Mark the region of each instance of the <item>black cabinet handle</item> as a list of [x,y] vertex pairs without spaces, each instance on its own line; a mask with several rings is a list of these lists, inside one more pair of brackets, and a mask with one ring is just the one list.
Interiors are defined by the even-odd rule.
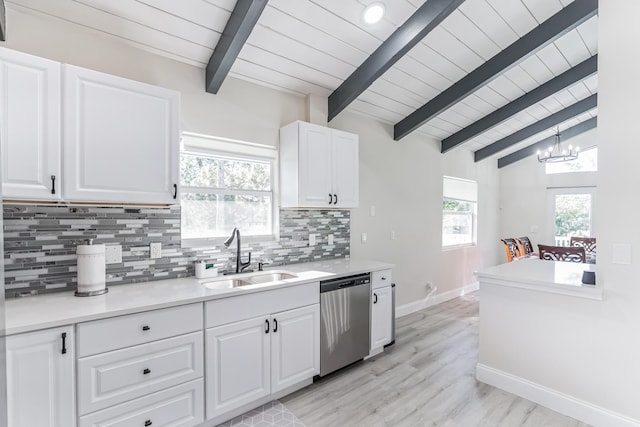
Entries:
[[381,277],[382,282],[383,281],[386,281],[387,280],[386,277],[382,276],[384,277]]
[[277,319],[274,318],[273,320],[274,324],[274,329],[273,331],[274,333],[277,332],[278,328],[278,324]]
[[378,298],[377,294],[375,292],[374,295],[374,302],[372,303],[377,304]]
[[152,328],[149,327],[151,326],[145,325],[143,326],[142,327],[142,331],[148,331]]
[[329,204],[331,205],[333,202],[333,196],[330,192],[329,194]]
[[150,369],[146,368],[143,370],[143,374],[145,375],[150,374],[151,370],[150,372]]
[[336,205],[338,201],[338,197],[337,194],[334,194],[334,203],[332,204]]
[[174,192],[173,199],[177,199],[177,184],[173,184]]
[[51,194],[56,194],[55,189],[55,183],[56,177],[55,175],[51,175]]
[[144,424],[145,427],[151,426],[152,425],[152,421],[150,420],[146,420]]
[[266,334],[268,334],[270,329],[270,325],[268,319],[265,319],[266,326],[265,331]]
[[67,333],[65,332],[61,334],[62,343],[62,347],[61,354],[65,354],[67,353],[66,344],[66,339]]

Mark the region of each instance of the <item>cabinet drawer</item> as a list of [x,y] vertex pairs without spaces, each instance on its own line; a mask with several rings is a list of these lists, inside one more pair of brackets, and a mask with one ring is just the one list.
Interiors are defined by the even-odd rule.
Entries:
[[244,295],[209,301],[205,303],[205,318],[206,328],[213,327],[282,311],[319,303],[319,281]]
[[204,403],[203,380],[199,379],[188,383],[179,385],[135,400],[84,416],[79,418],[79,427],[119,427],[142,426],[148,425],[153,426],[175,426],[188,427],[198,425],[204,421]]
[[149,393],[202,377],[203,373],[203,332],[197,332],[190,334],[79,359],[77,364],[78,376],[78,413],[82,415],[139,397]]
[[375,289],[388,286],[391,286],[392,278],[392,269],[387,269],[385,270],[376,271],[372,272],[372,289]]
[[78,357],[82,357],[145,343],[200,330],[202,330],[203,323],[202,316],[202,304],[193,304],[139,313],[77,324]]

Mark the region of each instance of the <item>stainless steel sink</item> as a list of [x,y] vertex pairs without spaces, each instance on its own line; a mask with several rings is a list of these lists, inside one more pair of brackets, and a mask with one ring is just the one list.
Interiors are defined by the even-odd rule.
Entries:
[[278,271],[272,271],[270,272],[261,272],[249,273],[240,277],[237,276],[229,278],[230,277],[210,279],[199,282],[204,286],[211,289],[227,289],[259,284],[266,284],[272,282],[279,282],[283,280],[299,277],[293,273]]
[[227,289],[245,286],[251,283],[241,279],[219,279],[221,280],[216,280],[202,281],[201,284],[206,287],[212,289]]
[[289,273],[283,272],[266,272],[268,273],[254,275],[246,278],[245,280],[253,284],[271,282],[280,281],[297,277],[297,275]]

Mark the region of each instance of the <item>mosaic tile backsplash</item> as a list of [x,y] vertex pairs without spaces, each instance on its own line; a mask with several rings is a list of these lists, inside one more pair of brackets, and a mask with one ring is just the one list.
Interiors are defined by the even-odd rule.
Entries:
[[[222,271],[235,268],[235,244],[228,248],[222,245],[205,248],[181,248],[180,207],[151,207],[137,208],[110,206],[99,207],[5,204],[3,208],[4,232],[5,294],[7,298],[50,292],[75,290],[77,266],[76,245],[83,244],[87,238],[108,245],[122,245],[122,263],[106,264],[107,286],[129,283],[190,276],[194,275],[193,262],[202,259],[213,259]],[[253,268],[260,260],[273,266],[348,257],[350,250],[350,212],[346,210],[280,210],[280,237],[277,241],[242,244],[242,254],[245,261],[248,251],[252,252]],[[159,241],[162,245],[162,258],[150,259],[149,245]],[[310,248],[307,236],[316,233],[318,244]],[[326,245],[328,234],[334,235],[334,245]]]

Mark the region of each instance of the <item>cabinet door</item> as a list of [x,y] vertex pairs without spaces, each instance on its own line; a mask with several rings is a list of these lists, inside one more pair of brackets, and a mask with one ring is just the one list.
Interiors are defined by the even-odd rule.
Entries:
[[64,157],[64,198],[68,200],[171,204],[177,202],[179,141],[178,120],[179,97],[177,92],[69,65],[64,65],[64,94],[65,98],[64,119],[65,144]]
[[206,330],[206,415],[207,419],[219,416],[270,394],[270,323],[268,317],[259,317]]
[[7,49],[0,49],[0,136],[2,156],[2,192],[4,198],[34,200],[58,200],[60,196],[60,99],[61,90],[60,73],[61,65],[55,62]]
[[332,172],[333,192],[338,197],[338,203],[333,207],[352,208],[358,207],[359,197],[359,150],[358,135],[340,131],[332,130],[332,152],[333,168]]
[[371,349],[377,349],[391,342],[392,328],[392,289],[390,285],[385,287],[372,290],[371,331]]
[[[6,338],[7,354],[7,385],[8,425],[16,427],[64,427],[75,426],[74,357],[74,342],[73,327],[67,327],[9,336]],[[66,334],[63,347],[62,334]]]
[[331,129],[307,123],[299,122],[299,162],[298,166],[299,176],[299,206],[329,207],[333,192],[331,181],[332,177],[331,144]]
[[320,363],[320,336],[319,303],[311,306],[304,307],[272,315],[271,370],[271,392],[274,393],[300,382],[310,378],[319,373]]

